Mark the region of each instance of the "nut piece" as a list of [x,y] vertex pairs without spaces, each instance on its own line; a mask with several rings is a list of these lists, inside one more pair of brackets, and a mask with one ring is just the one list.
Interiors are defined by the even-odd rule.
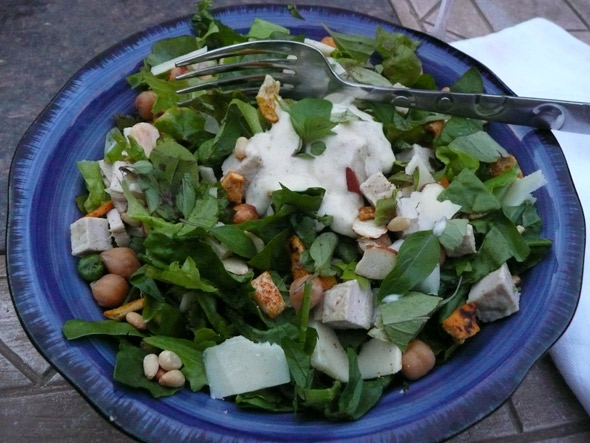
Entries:
[[112,308],[121,304],[126,296],[129,288],[126,280],[121,276],[114,274],[106,274],[97,281],[90,283],[92,294],[99,306],[107,308]]
[[125,247],[117,247],[109,250],[105,251],[100,254],[101,259],[110,273],[119,275],[127,280],[142,266],[135,253],[131,248]]
[[245,149],[247,145],[249,140],[245,137],[242,136],[237,138],[234,149],[234,156],[240,161],[246,158],[246,154]]
[[136,312],[128,312],[125,317],[125,320],[134,327],[139,330],[143,330],[147,329],[147,324],[143,319],[142,315]]
[[113,320],[120,321],[124,319],[128,313],[138,311],[144,308],[144,298],[139,298],[141,299],[134,300],[119,307],[114,309],[110,310],[104,312],[104,316],[108,318]]
[[249,204],[244,203],[237,205],[233,208],[235,212],[233,216],[233,223],[237,224],[242,223],[247,221],[259,219],[259,216],[255,207]]
[[360,221],[370,220],[375,218],[375,208],[372,206],[364,206],[366,207],[361,207],[358,212],[358,217]]
[[167,371],[178,369],[182,368],[182,362],[180,358],[177,354],[173,352],[168,350],[164,350],[159,354],[158,359],[159,364],[161,368]]
[[269,273],[266,271],[252,281],[252,285],[255,289],[254,300],[258,304],[262,311],[272,318],[276,317],[286,308],[286,304],[280,292],[274,283]]
[[237,172],[229,171],[220,181],[221,186],[226,190],[229,201],[233,203],[241,203],[242,201],[244,191],[245,177]]
[[185,377],[181,371],[177,369],[173,369],[163,374],[159,379],[159,384],[166,387],[175,388],[179,388],[185,385]]
[[152,108],[158,96],[152,91],[143,91],[136,97],[134,105],[137,110],[140,117],[145,120],[152,120],[153,118]]
[[436,360],[435,356],[430,347],[425,343],[414,338],[409,344],[402,356],[402,372],[405,377],[411,380],[415,380],[425,375],[434,367]]
[[476,313],[477,307],[475,303],[467,303],[457,309],[442,322],[442,327],[448,334],[452,336],[455,341],[459,343],[463,343],[468,338],[476,334],[480,329],[477,323]]
[[156,380],[158,380],[159,381],[163,375],[167,373],[168,372],[161,368],[158,368],[157,372],[155,376]]
[[387,225],[387,229],[392,232],[398,232],[406,230],[410,227],[411,223],[411,222],[408,218],[400,216],[395,216]]
[[433,121],[425,125],[425,130],[429,132],[436,138],[439,136],[442,131],[444,125],[444,121],[442,120],[436,120],[438,121]]
[[280,82],[274,80],[270,75],[266,75],[265,79],[258,92],[256,99],[258,105],[261,113],[269,123],[275,123],[279,120],[276,110],[276,104],[279,96],[280,86]]
[[158,356],[155,354],[149,354],[144,357],[143,362],[143,366],[144,374],[149,381],[156,377],[156,375],[159,369]]
[[518,177],[522,179],[523,175],[516,159],[513,155],[509,155],[505,157],[501,157],[495,162],[490,165],[490,173],[493,177],[497,177],[507,170],[513,167],[517,167],[519,171]]

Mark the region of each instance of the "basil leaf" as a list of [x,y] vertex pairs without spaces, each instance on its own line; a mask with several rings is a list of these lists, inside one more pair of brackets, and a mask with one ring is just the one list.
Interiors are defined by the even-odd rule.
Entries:
[[276,24],[259,18],[255,18],[251,27],[247,35],[248,39],[256,39],[261,40],[270,38],[273,33],[278,32],[282,34],[290,34],[289,30],[282,26]]
[[198,49],[197,42],[194,36],[185,35],[176,37],[159,40],[152,45],[152,52],[145,60],[147,64],[151,67],[189,53]]
[[405,294],[431,274],[439,260],[440,250],[440,246],[437,238],[433,235],[432,231],[421,231],[409,235],[404,241],[398,253],[396,264],[392,270],[385,278],[382,282],[377,294],[378,300],[382,300],[386,295],[393,294]]
[[377,200],[375,210],[375,224],[379,226],[384,225],[390,221],[395,215],[396,211],[396,200],[394,196],[389,198],[384,198]]
[[311,383],[313,379],[313,369],[311,365],[311,355],[303,350],[302,346],[294,340],[286,336],[281,342],[281,347],[285,354],[291,376],[296,385],[305,388],[311,387]]
[[327,232],[320,234],[312,244],[309,250],[309,253],[314,262],[315,271],[323,275],[334,275],[331,271],[331,261],[338,242],[338,236],[332,232]]
[[449,146],[438,146],[435,151],[437,159],[444,163],[445,167],[442,173],[451,182],[462,170],[467,169],[475,172],[479,168],[480,163],[477,159],[466,153],[460,150],[455,149]]
[[331,118],[332,103],[327,100],[315,98],[305,98],[286,108],[291,118],[292,125],[296,132],[304,143],[333,134],[332,129],[337,124],[329,119]]
[[209,135],[205,131],[205,119],[204,115],[188,107],[176,107],[176,106],[166,110],[154,123],[154,126],[162,133],[168,134],[177,140],[186,142],[192,146],[196,146],[205,140]]
[[241,256],[249,259],[253,257],[257,254],[257,249],[251,237],[238,227],[230,225],[214,227],[211,232],[215,238],[227,247],[233,252]]
[[447,220],[445,228],[443,232],[439,237],[440,242],[447,250],[451,251],[458,247],[462,243],[466,233],[468,223],[469,223],[467,219],[454,219],[450,220]]
[[336,46],[341,53],[346,54],[357,61],[362,62],[366,62],[374,52],[375,50],[376,43],[374,39],[362,35],[352,34],[346,34],[337,32],[330,30],[325,24],[324,27],[329,34],[333,37]]
[[478,160],[483,162],[492,163],[499,159],[500,157],[507,156],[508,152],[501,146],[487,133],[482,131],[479,131],[474,133],[456,138],[448,145],[453,149],[467,153]]
[[451,117],[445,124],[440,135],[434,142],[435,146],[442,146],[450,144],[455,138],[472,134],[483,130],[483,124],[480,120],[476,120],[459,117]]
[[451,92],[466,93],[483,93],[484,91],[483,80],[480,73],[475,67],[472,67],[464,73],[450,88]]

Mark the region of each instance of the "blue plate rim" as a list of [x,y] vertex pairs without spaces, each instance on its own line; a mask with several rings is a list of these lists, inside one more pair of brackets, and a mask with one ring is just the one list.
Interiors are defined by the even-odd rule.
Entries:
[[[65,84],[29,127],[23,136],[13,156],[9,177],[9,199],[7,219],[8,228],[6,232],[7,255],[6,264],[10,294],[16,309],[17,316],[27,335],[39,352],[53,365],[50,357],[37,341],[37,339],[28,328],[27,321],[21,314],[14,292],[22,286],[26,286],[26,282],[12,275],[10,271],[13,265],[18,263],[18,252],[14,251],[19,242],[13,234],[14,220],[11,216],[14,212],[18,212],[15,206],[16,169],[15,165],[25,157],[27,147],[34,137],[37,128],[42,122],[51,117],[51,110],[55,100],[67,90],[76,79],[85,71],[91,69],[102,60],[115,55],[131,44],[140,40],[144,35],[176,26],[190,18],[190,15],[164,22],[132,35],[102,52],[80,68]],[[307,5],[298,5],[300,11],[306,8],[327,11],[369,19],[397,29],[450,51],[456,56],[479,68],[490,75],[489,80],[509,94],[515,95],[492,71],[483,64],[447,44],[424,33],[406,28],[369,15],[350,11],[345,9]],[[104,410],[86,393],[78,386],[70,375],[63,368],[56,367],[59,373],[67,379],[72,385],[91,405],[96,410],[111,423],[126,434],[138,438],[136,434],[123,425],[115,421],[108,420],[108,413]],[[284,8],[284,5],[235,5],[215,9],[216,14],[232,13],[246,7],[252,10],[266,10],[274,8]],[[552,342],[547,344],[546,349],[530,362],[528,366],[521,366],[523,372],[519,382],[512,389],[509,394],[515,391],[526,374],[532,366],[562,334],[568,326],[566,324],[562,330],[553,334]],[[539,135],[547,144],[552,145],[563,155],[556,140],[550,132],[545,132]],[[503,401],[482,414],[474,421],[478,421],[501,406]],[[446,438],[460,432],[473,423],[469,423],[444,436]],[[572,187],[576,196],[578,209],[581,215],[582,210],[576,190],[572,183]],[[581,252],[580,256],[582,260],[578,267],[583,270],[583,257],[584,244],[582,240]],[[582,236],[585,241],[585,222],[582,215]],[[569,181],[572,182],[571,173],[564,160]],[[568,325],[575,312],[575,305],[569,317]],[[581,291],[581,279],[576,293]],[[388,431],[382,431],[389,436]]]

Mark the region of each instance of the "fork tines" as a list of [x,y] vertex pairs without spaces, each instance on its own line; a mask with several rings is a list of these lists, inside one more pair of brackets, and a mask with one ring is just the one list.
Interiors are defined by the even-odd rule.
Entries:
[[[178,90],[177,93],[181,94],[219,87],[229,87],[233,86],[261,84],[267,74],[271,74],[277,80],[287,87],[295,81],[294,62],[297,61],[290,56],[289,48],[291,41],[251,41],[212,50],[202,54],[179,60],[176,64],[177,67],[200,64],[206,65],[177,76],[177,80],[221,74],[220,78],[211,81],[207,81]],[[269,59],[249,59],[223,64],[218,64],[211,66],[203,62],[213,61],[217,62],[225,58],[261,54],[269,54]],[[255,88],[247,88],[249,92]]]

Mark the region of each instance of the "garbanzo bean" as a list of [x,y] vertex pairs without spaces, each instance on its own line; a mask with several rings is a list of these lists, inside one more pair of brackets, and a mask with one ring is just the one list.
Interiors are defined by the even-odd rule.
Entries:
[[131,276],[141,265],[134,252],[131,248],[125,247],[116,247],[101,253],[100,256],[104,264],[110,273],[119,275],[128,280]]
[[414,339],[409,344],[402,356],[402,374],[407,378],[411,380],[415,380],[424,376],[434,367],[436,360],[434,353],[427,344],[420,340]]
[[114,274],[106,274],[96,281],[90,284],[92,294],[99,306],[106,308],[112,308],[120,305],[124,300],[127,294],[129,287],[127,281],[121,276]]

